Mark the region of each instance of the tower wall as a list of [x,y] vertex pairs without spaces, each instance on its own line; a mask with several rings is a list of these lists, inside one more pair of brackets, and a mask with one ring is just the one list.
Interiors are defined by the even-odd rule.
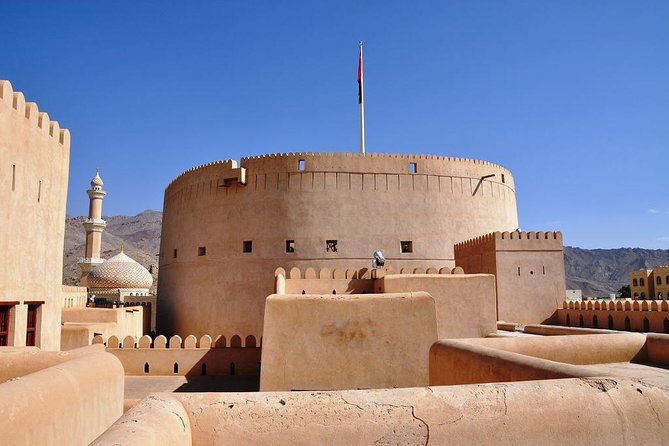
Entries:
[[[239,169],[234,161],[217,162],[191,169],[175,179],[165,190],[158,291],[164,325],[158,329],[168,333],[233,332],[261,336],[265,298],[273,292],[274,270],[278,268],[369,268],[373,251],[382,250],[389,266],[398,271],[402,268],[454,266],[453,243],[487,232],[515,230],[518,226],[514,185],[511,173],[502,167],[484,161],[432,156],[323,153],[277,155],[243,158]],[[327,252],[327,240],[337,240],[337,252]],[[411,252],[401,252],[401,241],[411,241]],[[294,252],[286,252],[286,240],[294,240]],[[251,252],[243,252],[244,241],[252,241]]]
[[68,130],[60,128],[58,122],[50,120],[48,114],[40,111],[35,103],[27,103],[22,93],[13,91],[11,84],[7,81],[0,81],[0,210],[0,290],[0,304],[11,304],[9,344],[18,346],[25,345],[28,313],[28,302],[45,302],[39,307],[37,316],[36,345],[45,350],[58,350],[60,346],[60,314],[62,306],[62,267],[65,214],[69,161],[70,135]]

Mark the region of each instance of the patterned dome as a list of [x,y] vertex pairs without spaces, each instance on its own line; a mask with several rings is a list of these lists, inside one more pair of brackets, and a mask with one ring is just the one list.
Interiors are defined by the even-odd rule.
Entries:
[[89,288],[130,288],[149,289],[152,285],[153,279],[148,270],[121,251],[121,252],[94,268],[90,273],[87,280]]
[[99,175],[99,170],[96,170],[96,174],[94,178],[90,181],[91,187],[102,187],[104,184],[100,176]]

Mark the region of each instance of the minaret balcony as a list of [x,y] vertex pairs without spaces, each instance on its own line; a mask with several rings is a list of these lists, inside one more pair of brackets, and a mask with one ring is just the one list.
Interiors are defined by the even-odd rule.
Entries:
[[106,221],[102,219],[88,218],[84,220],[83,225],[86,231],[96,232],[100,232],[106,228]]

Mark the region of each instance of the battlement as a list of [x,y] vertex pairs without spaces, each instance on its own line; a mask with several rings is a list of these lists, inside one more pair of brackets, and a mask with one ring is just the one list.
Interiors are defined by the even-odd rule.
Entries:
[[184,338],[178,335],[174,335],[168,339],[163,335],[159,335],[154,339],[147,335],[142,336],[139,339],[134,336],[127,336],[120,338],[114,335],[107,337],[100,335],[93,336],[92,344],[103,344],[109,349],[201,349],[224,348],[242,348],[261,347],[262,343],[262,336],[258,341],[254,335],[249,335],[243,338],[239,335],[232,335],[229,340],[223,335],[212,336],[205,334],[198,339],[193,335],[189,335]]
[[618,312],[630,311],[669,312],[669,301],[665,300],[629,300],[620,300],[602,301],[598,300],[592,301],[564,301],[563,305],[563,309],[568,310],[580,310],[603,311],[620,311]]
[[49,119],[49,115],[45,112],[40,112],[36,103],[32,102],[26,102],[24,95],[20,92],[14,92],[11,83],[6,80],[0,80],[0,103],[15,111],[17,116],[25,119],[36,128],[44,135],[52,138],[65,147],[69,147],[70,141],[70,134],[68,129],[61,129],[58,122]]
[[176,182],[184,176],[194,171],[214,166],[220,167],[224,169],[238,169],[237,160],[219,160],[217,161],[211,162],[192,167],[186,170],[181,173],[170,182],[166,188],[167,189],[174,183]]
[[427,267],[402,268],[398,271],[390,267],[375,269],[370,268],[352,269],[346,269],[336,268],[332,270],[328,268],[319,268],[308,267],[303,271],[295,266],[288,271],[280,267],[275,270],[275,277],[282,276],[287,279],[291,280],[298,279],[305,279],[309,280],[318,279],[324,280],[339,279],[348,279],[369,280],[383,277],[387,275],[396,274],[465,274],[461,267],[450,268],[446,266],[438,268],[433,266]]
[[497,231],[470,239],[456,244],[454,246],[456,252],[466,250],[487,250],[491,249],[498,250],[562,250],[562,233],[559,231],[533,231],[525,232],[519,231],[507,232],[509,231],[501,232]]

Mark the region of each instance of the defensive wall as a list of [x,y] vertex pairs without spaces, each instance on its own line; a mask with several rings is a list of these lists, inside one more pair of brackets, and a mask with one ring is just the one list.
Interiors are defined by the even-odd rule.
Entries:
[[60,129],[59,123],[50,119],[48,114],[40,111],[35,103],[26,101],[22,92],[15,92],[8,81],[0,79],[0,194],[1,212],[0,217],[0,302],[0,316],[8,320],[9,329],[7,333],[0,333],[0,345],[18,346],[35,345],[45,350],[58,350],[60,346],[60,313],[62,306],[62,267],[66,200],[69,162],[70,136],[68,129]]
[[332,271],[328,268],[317,269],[309,267],[302,271],[294,266],[288,273],[282,268],[275,269],[275,294],[280,295],[286,294],[333,295],[347,294],[427,292],[435,301],[438,339],[449,338],[484,337],[496,331],[496,318],[494,276],[485,274],[463,274],[462,268],[437,267],[419,268],[402,268],[398,274],[393,268],[366,269],[336,269]]
[[295,390],[325,390],[359,388],[415,387],[427,385],[429,348],[437,338],[436,313],[434,299],[424,291],[387,294],[306,295],[271,295],[266,299],[264,339],[260,383],[260,391]]
[[619,300],[611,301],[597,300],[595,301],[565,301],[562,308],[558,310],[558,317],[560,325],[568,326],[598,328],[617,330],[664,333],[669,333],[669,301],[663,300]]
[[144,333],[143,329],[144,323],[143,306],[107,308],[68,308],[62,310],[61,343],[61,350],[68,350],[92,344],[94,336],[101,335],[108,337],[114,335],[122,337],[128,336],[141,337]]
[[[372,390],[357,390],[322,392],[198,393],[155,394],[139,403],[122,417],[93,444],[97,446],[120,444],[131,446],[177,446],[214,444],[277,445],[313,444],[444,444],[518,444],[562,445],[567,444],[646,445],[664,445],[669,434],[669,396],[660,389],[626,379],[585,378],[501,384]],[[575,414],[575,408],[588,408]]]
[[108,337],[97,335],[92,344],[104,344],[108,352],[117,357],[123,365],[126,375],[131,376],[260,376],[261,343],[252,334],[243,339],[238,335],[233,335],[228,344],[225,337],[220,335],[213,338],[208,335],[203,335],[199,339],[192,335],[182,338],[177,334],[168,339],[161,335],[153,339],[148,334],[141,337],[127,336],[123,338],[115,336]]
[[74,286],[62,285],[62,308],[85,308],[88,300],[87,289],[86,287],[78,286]]
[[48,444],[86,445],[94,440],[123,414],[124,369],[114,355],[106,354],[101,346],[90,346],[68,352],[43,352],[34,347],[13,348],[7,347],[0,350],[0,430],[3,444],[19,446],[23,445]]
[[[579,377],[629,377],[668,389],[667,382],[669,374],[661,368],[669,365],[669,335],[659,334],[615,333],[611,334],[584,334],[576,337],[572,335],[511,337],[505,338],[439,340],[431,347],[429,363],[430,371],[430,385],[453,385],[552,379]],[[643,366],[652,363],[653,367]]]
[[497,320],[532,324],[557,322],[556,313],[566,294],[562,234],[558,232],[522,232],[518,231],[508,232],[496,231],[456,244],[454,248],[456,265],[462,267],[467,274],[476,273],[495,274],[497,301]]
[[243,158],[239,167],[234,160],[212,163],[191,169],[176,178],[165,190],[161,243],[159,289],[161,332],[168,334],[220,332],[227,327],[237,332],[261,334],[265,299],[273,290],[273,271],[279,266],[290,268],[368,269],[373,251],[380,250],[394,269],[454,266],[453,243],[487,232],[515,230],[518,226],[513,176],[505,169],[489,162],[436,156],[341,153],[299,153]]

